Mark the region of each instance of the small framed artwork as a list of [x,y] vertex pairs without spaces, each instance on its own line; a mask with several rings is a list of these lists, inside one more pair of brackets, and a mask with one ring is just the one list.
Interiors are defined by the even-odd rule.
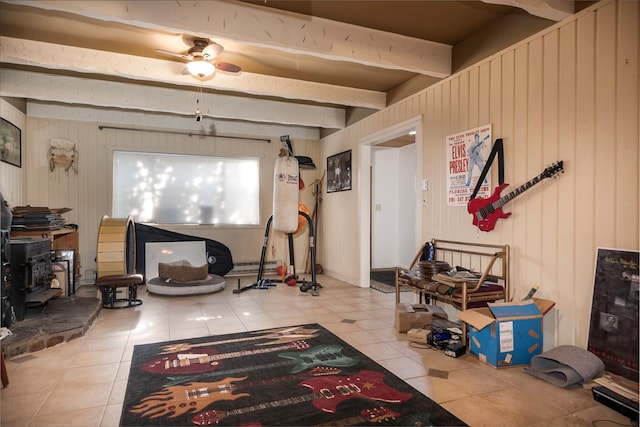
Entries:
[[76,282],[75,278],[76,272],[76,257],[75,250],[69,250],[65,249],[63,250],[56,250],[54,262],[62,262],[67,261],[68,280],[68,294],[75,294],[76,288]]
[[331,156],[327,158],[327,193],[351,190],[352,186],[352,172],[351,149],[338,154]]
[[0,117],[0,161],[19,167],[21,167],[21,130],[16,126],[4,119]]
[[57,284],[55,286],[53,280],[51,287],[54,288],[59,288],[63,291],[63,296],[70,296],[71,292],[71,282],[70,278],[71,274],[70,267],[70,260],[65,259],[60,261],[52,262],[52,272],[57,280]]

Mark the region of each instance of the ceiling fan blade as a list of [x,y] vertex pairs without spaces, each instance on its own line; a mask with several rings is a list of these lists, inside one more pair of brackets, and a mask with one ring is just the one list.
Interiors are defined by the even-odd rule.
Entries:
[[215,58],[219,55],[224,51],[224,47],[221,45],[211,40],[210,40],[208,45],[203,49],[203,54],[206,55],[210,55],[211,59]]
[[156,52],[161,54],[175,57],[187,60],[192,60],[194,56],[190,55],[186,55],[180,54],[173,52],[160,49],[155,49]]
[[231,73],[237,73],[241,71],[241,67],[238,66],[234,64],[223,62],[215,62],[213,63],[218,70]]

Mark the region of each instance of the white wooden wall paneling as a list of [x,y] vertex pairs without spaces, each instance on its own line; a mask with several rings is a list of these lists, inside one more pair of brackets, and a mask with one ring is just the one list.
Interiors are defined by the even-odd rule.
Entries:
[[88,173],[89,169],[97,172],[97,163],[96,161],[98,148],[100,143],[92,128],[91,124],[85,122],[80,133],[79,167],[80,175],[85,179],[80,179],[79,192],[78,191],[79,205],[84,207],[80,210],[79,214],[78,225],[82,224],[85,229],[79,231],[79,244],[82,249],[80,261],[85,269],[83,270],[84,280],[95,280],[95,274],[90,277],[87,271],[89,265],[94,266],[91,262],[91,258],[97,249],[97,241],[91,237],[98,235],[99,224],[96,220],[97,216],[95,209],[98,203],[99,196],[98,173]]
[[[449,122],[444,129],[445,134],[440,136],[440,141],[444,141],[444,137],[453,133],[453,129],[458,128],[456,124],[464,121],[459,106],[465,103],[460,100],[462,75],[459,75],[451,81],[450,94],[449,118]],[[459,220],[454,216],[455,208],[451,207],[445,207],[444,210],[445,221],[440,228],[434,224],[434,229],[438,229],[438,237],[450,236],[454,239],[458,239],[457,226]],[[447,173],[446,166],[443,161],[439,168],[439,178],[438,180],[445,190],[447,185],[446,179]],[[435,144],[439,147],[437,151],[439,160],[446,158],[445,147],[440,148],[441,144]],[[430,143],[429,149],[433,149],[434,144]],[[438,205],[443,202],[435,201]],[[428,139],[432,139],[431,134]],[[467,127],[461,127],[462,130]],[[426,113],[431,115],[431,112]]]
[[[528,174],[527,160],[528,144],[527,136],[528,120],[527,103],[528,75],[528,50],[526,45],[521,45],[515,50],[514,61],[514,132],[511,138],[506,138],[507,142],[505,147],[507,162],[512,164],[510,170],[505,173],[505,179],[511,186],[510,188],[526,181]],[[512,229],[511,248],[512,260],[517,258],[518,262],[511,262],[511,268],[513,291],[514,295],[518,293],[518,285],[524,281],[524,271],[526,271],[526,252],[523,248],[527,248],[527,222],[526,199],[529,195],[525,194],[514,199],[505,206],[505,211],[512,212],[512,216],[506,221],[500,221],[496,228],[508,227]]]
[[[514,136],[516,132],[515,117],[516,82],[515,81],[515,52],[511,49],[501,56],[501,95],[500,110],[502,118],[501,133],[495,135],[503,137],[505,162],[504,166],[505,182],[513,182],[514,170],[514,161],[516,146]],[[507,242],[509,237],[513,235],[514,221],[501,225],[498,232],[500,233],[500,241]],[[492,175],[493,182],[498,183],[496,175]],[[511,248],[511,258],[513,259],[515,248]],[[511,271],[513,271],[513,262],[511,266]],[[512,286],[512,293],[515,288]],[[513,246],[513,241],[509,243]]]
[[[542,110],[541,108],[542,86],[541,82],[543,57],[541,39],[536,39],[526,45],[526,64],[527,70],[526,93],[526,122],[525,133],[526,153],[521,160],[524,165],[524,176],[511,184],[509,191],[523,184],[541,172],[543,163],[541,150],[542,150],[540,135]],[[537,280],[543,266],[540,260],[542,247],[541,226],[542,209],[541,208],[543,189],[549,182],[543,181],[518,197],[523,214],[521,220],[521,225],[524,229],[524,241],[521,242],[522,260],[519,280],[514,285],[514,297],[519,299],[523,297],[532,284],[532,280]]]
[[640,2],[619,2],[617,17],[620,26],[617,31],[616,84],[615,88],[616,98],[616,135],[617,147],[615,160],[616,170],[615,188],[616,200],[618,208],[614,220],[616,231],[616,246],[627,248],[633,248],[640,234],[640,226],[637,213],[640,208],[640,176],[637,171],[640,160],[640,107],[639,103],[640,81],[639,63],[640,51]]
[[[423,241],[433,237],[511,244],[511,277],[516,298],[523,296],[533,283],[541,285],[539,296],[556,300],[556,315],[545,320],[545,343],[587,345],[595,253],[598,245],[637,249],[639,240],[640,136],[639,50],[640,4],[636,2],[603,0],[593,7],[427,89],[326,138],[319,144],[296,144],[297,154],[308,155],[300,149],[314,153],[319,177],[326,166],[326,157],[352,148],[354,166],[358,164],[358,140],[420,114],[424,117],[423,149],[423,179],[429,179],[427,206],[422,208]],[[82,253],[94,253],[97,222],[110,206],[106,192],[110,178],[107,146],[135,147],[203,152],[211,145],[206,140],[189,141],[173,136],[165,138],[98,131],[96,124],[31,118],[26,120],[28,146],[24,147],[23,170],[0,164],[0,175],[10,194],[19,194],[24,184],[24,203],[61,206],[62,201],[78,205]],[[556,180],[542,182],[504,206],[513,217],[498,222],[495,230],[489,233],[475,231],[465,207],[449,207],[446,203],[446,135],[490,122],[493,127],[493,139],[503,137],[505,145],[505,177],[512,190],[540,173],[550,163],[563,159],[565,172]],[[357,279],[359,254],[357,216],[357,191],[361,191],[354,169],[353,191],[325,194],[322,201],[319,252],[325,271],[354,284]],[[45,154],[50,137],[65,135],[79,144],[81,174],[77,177],[61,173],[51,179]],[[244,147],[216,140],[216,153],[255,152],[255,145]],[[243,256],[253,250],[257,258],[260,248],[249,243],[239,245]],[[215,230],[216,235],[238,239],[238,230]],[[261,170],[261,179],[271,181],[272,170]],[[497,169],[492,167],[492,185],[497,185]],[[263,230],[257,228],[254,233],[261,243]],[[263,160],[273,155],[260,151]],[[263,208],[272,202],[262,197]]]
[[[576,207],[575,198],[576,182],[576,163],[575,159],[576,145],[575,129],[576,125],[576,87],[575,83],[576,63],[576,56],[568,54],[559,54],[558,61],[558,110],[559,158],[564,160],[565,173],[557,182],[560,197],[556,213],[559,217],[560,226],[556,240],[558,248],[558,271],[555,282],[557,299],[556,304],[558,311],[558,325],[562,325],[557,332],[558,336],[557,341],[563,343],[571,343],[575,342],[576,317],[573,313],[577,311],[576,296],[580,288],[575,280],[576,268],[574,255],[576,242],[574,237],[577,231],[575,219]],[[559,52],[574,52],[576,41],[576,21],[563,25],[559,30]]]
[[[481,118],[481,124],[491,123],[492,127],[492,137],[490,143],[492,148],[496,140],[504,135],[503,129],[502,106],[502,95],[503,91],[502,84],[502,66],[500,58],[495,58],[487,63],[485,68],[488,88],[486,96],[488,100],[488,105],[486,115]],[[488,174],[491,180],[493,186],[498,185],[498,158],[497,155]],[[500,242],[503,235],[504,231],[500,230],[495,238],[495,242]]]
[[[434,235],[434,230],[428,228],[429,224],[429,220],[440,213],[435,207],[434,201],[441,193],[441,187],[432,180],[433,172],[436,167],[434,160],[435,156],[431,150],[422,150],[423,175],[418,177],[418,180],[428,179],[428,190],[422,193],[422,197],[426,200],[426,205],[422,207],[421,229],[424,230],[420,240],[424,242],[431,239]],[[427,92],[422,92],[420,97],[415,97],[425,105],[424,111],[438,111],[438,113],[431,116],[423,116],[423,134],[428,133],[442,133],[442,108],[436,108],[436,103],[440,102],[442,95],[442,88],[440,85],[436,90]],[[421,111],[420,103],[413,105],[413,111]],[[421,143],[420,140],[415,143]],[[423,236],[432,236],[426,238]],[[413,249],[417,251],[418,247]]]
[[[596,14],[589,14],[577,21],[577,42],[576,51],[577,57],[576,78],[576,143],[575,164],[576,186],[575,196],[579,207],[576,211],[576,244],[574,252],[576,270],[573,280],[582,284],[593,283],[593,268],[595,257],[595,229],[598,225],[595,221],[595,207],[597,192],[595,176],[596,172],[595,157],[595,140],[594,136],[595,120],[595,61],[596,57],[595,46],[596,36],[595,32]],[[576,296],[576,313],[575,334],[579,337],[588,337],[588,315],[592,301],[590,292],[579,292]],[[599,162],[598,167],[607,167]],[[583,289],[587,290],[593,286]]]
[[[563,159],[559,157],[558,130],[558,32],[553,32],[543,37],[543,43],[544,61],[542,65],[542,91],[543,95],[542,106],[542,142],[544,163],[541,167],[547,167],[550,163]],[[538,280],[534,280],[535,276],[531,277],[529,285],[537,284],[544,286],[546,297],[554,301],[559,301],[557,280],[559,251],[557,239],[553,237],[558,235],[560,219],[557,212],[561,195],[558,178],[551,183],[542,183],[546,186],[543,196],[541,218],[541,234],[540,251],[541,267]],[[558,328],[558,315],[559,311],[556,307],[552,312],[553,318],[545,319],[543,330],[546,343],[543,345],[547,348],[558,345],[558,336],[555,332]],[[547,342],[553,339],[553,343]]]
[[[423,159],[424,175],[430,182],[430,206],[423,208],[423,238],[440,237],[505,242],[512,246],[512,281],[516,297],[522,297],[535,282],[542,286],[538,295],[556,300],[557,312],[544,327],[553,343],[585,343],[588,335],[588,322],[593,282],[593,264],[596,246],[604,244],[633,248],[638,246],[638,25],[638,5],[634,2],[604,2],[594,9],[531,38],[424,91],[424,98],[412,113],[425,115],[425,129]],[[492,123],[494,138],[503,137],[505,144],[505,176],[511,190],[531,179],[553,162],[563,159],[565,172],[555,180],[545,180],[507,204],[504,210],[514,213],[509,220],[499,221],[493,233],[477,233],[472,227],[465,209],[447,206],[445,197],[446,179],[444,136],[488,122]],[[378,131],[380,122],[388,124],[391,116],[386,111],[363,121],[358,128],[359,138]],[[340,134],[325,139],[328,145],[341,139]],[[492,179],[497,186],[497,170],[491,170]],[[606,206],[597,205],[603,199]]]
[[[424,150],[424,155],[430,157],[431,168],[427,169],[429,179],[432,184],[430,186],[433,192],[431,202],[433,206],[431,210],[433,214],[429,217],[425,218],[426,223],[423,227],[423,232],[427,233],[423,240],[429,239],[433,237],[442,237],[449,227],[447,213],[445,210],[441,209],[441,201],[446,199],[446,184],[444,180],[446,173],[446,166],[440,159],[446,158],[445,147],[439,148],[430,146]],[[452,115],[452,111],[450,107],[453,102],[453,84],[451,80],[448,80],[442,85],[427,93],[435,93],[434,102],[431,104],[433,109],[426,108],[425,120],[429,120],[434,124],[426,127],[425,136],[431,134],[431,128],[435,129],[433,134],[439,136],[442,141],[448,134],[447,130],[451,128]],[[438,124],[432,122],[439,118],[441,122]],[[440,224],[441,229],[436,229],[435,224]]]
[[596,125],[594,129],[595,160],[594,164],[595,180],[594,187],[597,192],[594,202],[596,228],[594,232],[595,241],[604,246],[615,247],[615,227],[613,221],[617,207],[615,197],[615,172],[615,154],[618,147],[615,126],[615,101],[616,91],[611,89],[615,87],[616,51],[609,47],[614,46],[617,32],[616,21],[616,5],[612,3],[604,7],[599,11],[595,26],[597,37],[595,43],[595,52],[599,59],[595,62],[594,111]]
[[22,145],[22,167],[20,168],[0,161],[0,191],[7,202],[12,206],[23,205],[26,192],[25,186],[26,166],[26,161],[28,153],[26,126],[26,118],[24,114],[13,106],[4,100],[0,98],[0,111],[2,118],[21,129]]
[[[29,196],[29,203],[35,205],[48,206],[48,191],[49,191],[47,166],[44,165],[44,156],[41,150],[43,145],[40,141],[45,140],[48,136],[47,131],[53,124],[43,122],[34,129],[35,133],[29,140],[32,148],[29,153],[29,168],[30,170],[27,176],[27,193]],[[28,133],[31,133],[31,126],[27,126]],[[35,200],[31,197],[35,194],[36,196]]]
[[[98,130],[97,123],[29,118],[31,153],[28,161],[30,173],[27,180],[29,187],[29,203],[33,205],[55,207],[71,207],[72,211],[66,214],[67,222],[80,224],[80,252],[85,257],[80,260],[84,269],[89,270],[86,279],[90,281],[95,265],[96,239],[100,217],[111,212],[111,195],[109,188],[112,179],[111,156],[114,149],[136,150],[202,154],[214,152],[221,155],[259,156],[263,161],[261,168],[261,179],[265,186],[261,199],[261,221],[265,222],[271,211],[271,197],[264,194],[271,194],[273,169],[270,165],[279,151],[279,145],[245,141],[204,138],[191,138],[184,136],[128,131]],[[238,240],[238,228],[205,230],[203,237],[218,238],[223,243],[231,241],[240,242],[233,252],[236,261],[259,259],[263,232],[262,226],[239,232],[243,235],[254,236]],[[48,169],[47,149],[51,137],[65,137],[77,143],[80,155],[79,164],[80,175],[56,169],[52,174]],[[296,141],[296,154],[305,155],[318,159],[319,148],[310,141]],[[308,242],[308,234],[302,233],[295,237],[296,263],[301,267]],[[319,176],[324,167],[321,161],[317,161],[317,171],[304,171],[305,181],[310,183]],[[283,239],[276,239],[275,245],[278,259],[288,259],[288,252],[283,248]],[[309,191],[302,194],[302,200],[310,209],[313,204],[313,195]]]

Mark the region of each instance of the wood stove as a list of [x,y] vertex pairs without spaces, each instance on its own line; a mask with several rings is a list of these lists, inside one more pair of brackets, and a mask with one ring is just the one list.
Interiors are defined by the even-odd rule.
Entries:
[[1,326],[9,328],[14,321],[15,323],[15,314],[10,301],[11,284],[10,265],[10,245],[9,232],[8,230],[0,229],[0,288],[1,292],[0,297],[0,306]]
[[13,307],[17,321],[24,320],[27,308],[31,306],[45,305],[51,298],[58,294],[59,290],[51,288],[51,281],[55,276],[52,271],[52,265],[51,244],[49,239],[39,238],[15,238],[10,240],[10,270],[11,274],[10,287],[10,302]]

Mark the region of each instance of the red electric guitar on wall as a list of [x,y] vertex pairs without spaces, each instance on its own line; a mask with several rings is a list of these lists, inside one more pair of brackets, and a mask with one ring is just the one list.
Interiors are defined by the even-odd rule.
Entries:
[[497,219],[510,217],[511,213],[503,213],[502,206],[506,203],[544,179],[556,176],[558,174],[563,172],[563,161],[558,161],[545,169],[542,173],[516,189],[504,197],[500,197],[501,191],[510,184],[505,183],[498,186],[490,197],[486,198],[474,198],[469,201],[468,206],[468,212],[472,214],[473,218],[473,225],[477,226],[481,231],[490,231],[494,229]]

